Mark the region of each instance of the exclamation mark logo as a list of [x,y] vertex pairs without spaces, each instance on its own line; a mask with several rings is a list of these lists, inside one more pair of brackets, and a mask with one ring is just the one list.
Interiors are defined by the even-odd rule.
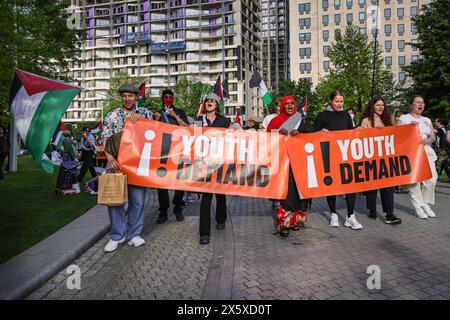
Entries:
[[[328,142],[322,142],[320,143],[321,147],[322,157],[325,174],[330,173],[330,143]],[[327,175],[328,176],[325,176],[323,181],[325,185],[330,185],[334,182],[333,181],[332,177]]]
[[[316,188],[319,186],[318,185],[315,166],[314,162],[314,158],[312,155],[308,155],[307,158],[307,166],[308,184],[308,188]],[[314,145],[311,143],[307,143],[304,148],[307,153],[310,154],[314,151]]]
[[139,165],[137,172],[138,177],[139,176],[149,176],[150,163],[151,155],[151,151],[152,143],[149,143],[156,137],[155,132],[151,130],[147,130],[144,135],[146,142],[145,142],[143,150],[141,154]]
[[[160,163],[163,164],[167,164],[167,163],[169,156],[172,140],[172,135],[173,134],[163,133],[161,150],[160,157]],[[166,176],[167,174],[167,169],[164,167],[159,167],[157,170],[157,175],[162,178]]]

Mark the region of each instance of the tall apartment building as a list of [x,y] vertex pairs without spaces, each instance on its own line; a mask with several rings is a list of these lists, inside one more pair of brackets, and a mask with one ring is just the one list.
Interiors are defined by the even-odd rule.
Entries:
[[261,0],[262,16],[262,30],[261,37],[263,42],[262,51],[262,60],[263,78],[266,84],[271,91],[276,91],[280,80],[290,78],[289,53],[289,0]]
[[233,117],[238,109],[244,119],[248,117],[261,118],[263,114],[262,103],[256,88],[249,88],[249,81],[255,70],[261,72],[260,4],[258,0],[84,0],[70,0],[72,11],[82,10],[83,16],[81,26],[86,31],[87,37],[82,50],[82,57],[87,62],[77,65],[72,65],[70,71],[80,86],[86,89],[70,108],[66,114],[65,121],[90,121],[100,117],[111,77],[118,72],[126,72],[132,77],[142,77],[146,80],[147,90],[150,96],[159,96],[162,89],[174,86],[181,77],[194,78],[213,85],[221,73],[228,81],[229,98],[226,102],[225,116]]
[[[383,55],[385,67],[392,71],[395,79],[401,81],[405,79],[405,73],[401,71],[403,66],[418,58],[419,52],[407,43],[416,43],[418,35],[416,28],[411,18],[419,14],[422,5],[428,4],[431,0],[297,0],[290,0],[290,43],[291,75],[292,79],[305,78],[310,78],[314,86],[318,83],[320,78],[328,74],[330,69],[330,63],[326,55],[335,38],[337,32],[343,33],[348,23],[359,27],[360,32],[368,34],[369,40],[373,40],[375,26],[378,26],[377,40]],[[378,19],[376,14],[378,1]]]

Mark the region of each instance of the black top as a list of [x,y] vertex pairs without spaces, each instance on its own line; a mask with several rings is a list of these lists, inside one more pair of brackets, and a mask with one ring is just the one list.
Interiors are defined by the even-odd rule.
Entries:
[[349,114],[345,110],[341,111],[331,111],[325,110],[317,115],[314,125],[314,130],[319,131],[325,128],[331,131],[341,130],[354,129],[353,123],[351,118]]
[[[219,114],[217,114],[215,119],[212,124],[209,119],[206,118],[206,116],[205,116],[207,124],[208,127],[214,127],[229,128],[230,126],[230,121],[225,117]],[[196,124],[199,126],[203,127],[203,116],[196,118]]]
[[[174,125],[179,125],[175,118],[174,118],[165,113],[167,109],[165,106],[160,110],[158,112],[162,114],[162,115],[159,121]],[[172,110],[188,125],[189,125],[189,121],[184,110],[177,108],[172,106]]]
[[439,139],[439,149],[445,148],[444,147],[444,142],[446,137],[446,133],[442,127],[437,129],[437,136]]
[[310,133],[314,132],[314,129],[310,122],[308,118],[304,117],[301,122],[298,128],[296,129],[301,133]]

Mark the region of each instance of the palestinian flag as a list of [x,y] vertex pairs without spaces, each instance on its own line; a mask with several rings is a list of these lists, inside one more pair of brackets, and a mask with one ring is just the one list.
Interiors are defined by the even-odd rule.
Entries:
[[238,111],[236,111],[235,120],[234,122],[238,124],[242,127],[241,121]]
[[103,131],[103,127],[102,120],[100,120],[97,125],[96,127],[92,128],[91,129],[90,133],[93,134],[97,134],[102,132]]
[[60,121],[74,97],[80,93],[81,88],[70,85],[16,69],[11,90],[10,99],[10,108],[13,119],[22,140],[38,164],[47,172],[53,173],[53,164],[47,157],[43,156],[46,149],[55,131],[60,124]]
[[137,102],[139,108],[144,106],[145,99],[146,85],[144,81],[140,86],[139,89],[139,94]]
[[304,96],[306,97],[304,98],[302,103],[302,107],[301,109],[303,113],[306,117],[307,113],[308,107],[308,96]]
[[60,122],[59,129],[58,127],[53,137],[53,142],[57,147],[58,150],[61,145],[62,141],[62,136],[65,130],[66,132],[67,130],[67,128],[66,128],[64,123],[62,122]]
[[258,72],[255,71],[249,83],[250,84],[250,88],[257,87],[259,88],[260,95],[265,105],[268,105],[272,103],[272,99],[268,90],[261,76]]
[[224,109],[224,97],[225,99],[228,95],[228,89],[226,88],[227,84],[227,80],[226,80],[222,82],[221,75],[219,75],[213,88],[213,92],[219,96],[221,100],[219,103],[219,108],[221,113],[223,113]]

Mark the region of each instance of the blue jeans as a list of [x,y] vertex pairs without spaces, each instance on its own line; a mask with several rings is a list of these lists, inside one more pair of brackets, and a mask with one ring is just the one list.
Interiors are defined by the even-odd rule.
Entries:
[[125,219],[125,210],[124,205],[118,206],[109,206],[108,211],[111,224],[110,237],[113,241],[118,241],[122,239],[126,236],[128,241],[132,238],[141,234],[143,228],[144,216],[144,211],[147,187],[128,185],[128,209],[127,222]]

